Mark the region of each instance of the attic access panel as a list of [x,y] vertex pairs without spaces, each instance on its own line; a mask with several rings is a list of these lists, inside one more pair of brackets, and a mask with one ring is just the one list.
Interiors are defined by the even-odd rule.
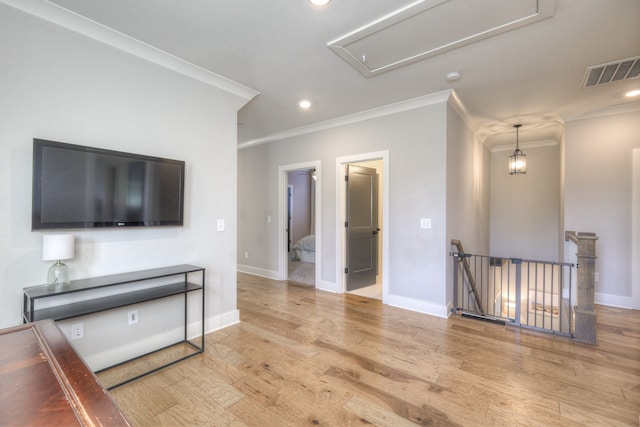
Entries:
[[466,0],[419,0],[408,5],[331,42],[327,46],[364,76],[371,77],[505,32],[551,17],[554,11],[555,0],[494,0],[490,1]]

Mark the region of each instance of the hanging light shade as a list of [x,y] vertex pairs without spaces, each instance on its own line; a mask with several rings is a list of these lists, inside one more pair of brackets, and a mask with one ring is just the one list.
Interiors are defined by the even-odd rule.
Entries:
[[513,126],[516,128],[516,148],[513,155],[509,156],[509,175],[520,174],[526,174],[526,156],[519,148],[519,129],[521,126],[521,124],[517,124]]

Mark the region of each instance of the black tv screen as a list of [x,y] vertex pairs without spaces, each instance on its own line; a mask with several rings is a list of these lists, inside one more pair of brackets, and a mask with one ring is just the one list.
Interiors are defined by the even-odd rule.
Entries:
[[181,161],[115,151],[38,139],[33,139],[33,150],[32,230],[75,228],[146,226],[174,226],[183,224],[185,162]]

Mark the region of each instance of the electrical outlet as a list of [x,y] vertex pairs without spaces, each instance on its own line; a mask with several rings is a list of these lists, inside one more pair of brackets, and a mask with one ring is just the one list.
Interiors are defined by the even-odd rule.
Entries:
[[138,310],[128,311],[128,324],[131,325],[138,323],[139,319],[138,312]]
[[421,218],[420,221],[420,228],[425,229],[430,229],[432,228],[431,223],[431,218]]
[[244,254],[244,258],[247,259],[249,258],[249,252],[246,251]]
[[71,340],[75,340],[80,339],[84,337],[84,324],[82,323],[71,324]]

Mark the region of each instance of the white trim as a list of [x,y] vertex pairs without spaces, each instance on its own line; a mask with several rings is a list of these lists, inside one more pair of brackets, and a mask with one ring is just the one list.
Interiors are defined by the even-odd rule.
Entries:
[[[524,150],[534,148],[542,147],[555,146],[559,145],[558,141],[550,140],[538,140],[540,141],[535,141],[523,143],[519,143],[519,147]],[[490,151],[493,152],[510,151],[514,151],[515,147],[515,144],[504,144],[493,147]]]
[[640,148],[632,149],[632,207],[631,211],[632,217],[631,232],[632,239],[631,262],[631,296],[630,306],[634,309],[640,309]]
[[278,271],[263,269],[256,267],[238,264],[237,267],[237,272],[244,273],[276,280],[280,280]]
[[218,315],[209,317],[205,319],[205,334],[206,334],[228,327],[232,325],[240,323],[240,313],[238,309]]
[[320,131],[367,120],[394,114],[414,109],[447,101],[453,90],[449,89],[443,91],[387,105],[332,119],[275,133],[267,136],[243,142],[238,145],[239,149],[247,148],[266,143]]
[[628,297],[616,295],[599,293],[595,293],[595,303],[597,304],[614,307],[624,308],[629,309],[633,308],[633,297]]
[[383,235],[382,272],[382,299],[383,303],[387,303],[386,299],[388,295],[389,285],[389,259],[390,259],[388,230],[390,229],[389,224],[389,183],[390,171],[389,150],[374,152],[341,157],[336,158],[336,245],[335,249],[336,259],[336,292],[345,293],[345,282],[344,278],[345,256],[344,224],[346,215],[345,200],[346,187],[344,178],[345,174],[345,165],[349,163],[362,162],[381,159],[383,163],[383,198],[382,231]]
[[287,192],[288,186],[287,173],[291,171],[312,169],[316,169],[315,214],[315,244],[316,248],[315,257],[315,279],[316,287],[321,283],[322,259],[321,201],[322,185],[321,160],[300,163],[280,166],[278,174],[278,263],[279,268],[277,280],[286,280],[288,273],[288,259],[285,254],[286,242],[285,240],[287,219]]
[[332,293],[342,293],[337,290],[337,286],[335,282],[321,281],[320,282],[316,282],[316,289]]
[[[117,346],[106,349],[97,353],[81,355],[92,370],[96,370],[103,369],[116,363],[133,358],[146,353],[153,348],[158,348],[158,344],[165,345],[170,342],[176,342],[176,338],[182,339],[184,332],[184,327],[178,327],[163,331],[158,334],[147,336],[141,339],[127,342]],[[222,314],[209,317],[205,319],[205,334],[206,334],[240,323],[240,313],[237,309]],[[192,340],[199,344],[202,331],[202,325],[200,320],[194,322],[190,322],[187,326],[189,332],[188,339]],[[72,322],[70,318],[56,323],[67,337],[69,337],[69,326]]]
[[[528,10],[508,21],[502,22],[494,26],[482,26],[477,33],[469,34],[458,39],[444,39],[442,45],[431,48],[427,47],[422,51],[412,52],[409,56],[372,68],[360,56],[359,52],[349,50],[352,45],[374,34],[386,41],[389,36],[385,36],[389,28],[400,26],[414,18],[448,0],[418,0],[369,23],[355,30],[328,43],[327,47],[329,48],[365,77],[369,78],[385,72],[417,62],[485,39],[506,32],[552,17],[554,13],[555,0],[538,0],[534,11]],[[396,36],[395,43],[402,45],[404,41]],[[395,30],[391,30],[392,35]]]
[[238,108],[261,93],[175,56],[113,29],[45,0],[0,0],[2,3],[100,42],[160,66],[166,68],[238,96],[246,100]]
[[443,305],[425,301],[391,294],[387,294],[385,304],[412,311],[443,318],[449,318],[449,311],[447,305]]
[[630,103],[618,104],[616,105],[603,107],[596,110],[573,116],[563,116],[562,118],[567,122],[571,122],[589,119],[597,118],[630,113],[640,111],[640,102],[632,102]]

